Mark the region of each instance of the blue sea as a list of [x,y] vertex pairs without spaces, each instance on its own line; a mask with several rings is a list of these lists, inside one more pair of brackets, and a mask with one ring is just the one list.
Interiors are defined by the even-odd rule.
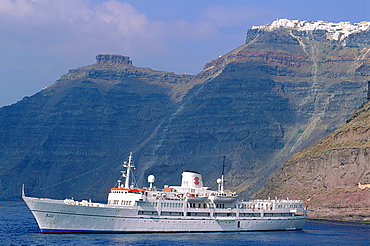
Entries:
[[308,221],[304,229],[297,231],[248,232],[218,233],[162,233],[140,234],[44,234],[40,233],[36,222],[25,204],[20,202],[2,201],[0,204],[0,245],[102,245],[106,246],[111,245],[212,245],[313,245],[370,245],[370,224],[364,223],[357,223],[318,221]]

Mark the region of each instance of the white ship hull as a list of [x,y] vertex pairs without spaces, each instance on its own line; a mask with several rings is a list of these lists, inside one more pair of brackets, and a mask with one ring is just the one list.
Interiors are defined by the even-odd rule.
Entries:
[[[256,211],[249,209],[227,209],[226,214],[224,209],[183,208],[182,214],[200,214],[200,216],[178,216],[168,215],[170,212],[177,213],[178,209],[167,209],[167,215],[139,215],[140,207],[134,206],[114,206],[105,204],[69,205],[62,200],[43,199],[28,197],[23,197],[34,216],[42,233],[128,233],[151,232],[198,232],[255,231],[284,230],[293,230],[302,229],[306,221],[306,215],[294,216],[282,216],[290,213],[292,211],[280,211],[276,212],[260,210]],[[249,217],[237,216],[245,214],[253,215],[253,217]],[[210,212],[211,216],[201,216]],[[222,214],[223,212],[223,216],[216,216]]]
[[22,188],[22,197],[33,214],[42,233],[128,233],[151,232],[220,232],[243,231],[293,230],[302,229],[305,224],[307,217],[301,200],[264,200],[238,201],[236,193],[223,190],[223,176],[219,183],[220,189],[214,192],[203,186],[202,176],[199,172],[187,171],[183,172],[181,186],[165,186],[162,191],[153,186],[155,179],[151,174],[148,178],[149,188],[134,188],[129,179],[131,171],[134,167],[132,163],[132,155],[130,154],[128,162],[123,163],[127,170],[122,173],[125,178],[125,185],[121,184],[121,180],[117,181],[117,186],[110,189],[107,204],[89,202],[85,200],[80,202],[72,199],[58,200],[43,198],[26,197]]

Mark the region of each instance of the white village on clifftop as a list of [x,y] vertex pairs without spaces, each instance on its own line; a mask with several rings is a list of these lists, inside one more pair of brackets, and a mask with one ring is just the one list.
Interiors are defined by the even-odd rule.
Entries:
[[284,28],[291,28],[300,31],[324,30],[328,32],[328,39],[335,40],[342,40],[348,36],[353,33],[370,30],[370,22],[366,21],[361,21],[363,22],[351,24],[350,22],[342,22],[336,23],[324,21],[306,21],[283,19],[279,19],[274,21],[270,24],[258,26],[253,26],[252,29],[260,29],[270,31],[283,27]]

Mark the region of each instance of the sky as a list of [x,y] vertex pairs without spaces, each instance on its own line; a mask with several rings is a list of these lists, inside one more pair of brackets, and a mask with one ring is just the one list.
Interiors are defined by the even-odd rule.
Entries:
[[354,23],[370,20],[370,0],[202,0],[50,0],[0,0],[0,107],[14,103],[26,96],[30,96],[51,85],[70,69],[94,64],[96,54],[117,54],[129,56],[135,66],[144,67],[181,74],[183,73],[196,74],[200,72],[206,63],[236,48],[245,42],[247,30],[254,25],[263,25],[282,18],[314,21],[319,20],[334,22],[348,21]]

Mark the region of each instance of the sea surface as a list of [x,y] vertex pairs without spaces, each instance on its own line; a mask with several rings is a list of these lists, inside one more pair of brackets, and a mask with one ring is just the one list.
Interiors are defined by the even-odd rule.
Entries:
[[106,246],[111,245],[217,245],[316,245],[324,246],[329,245],[370,245],[370,224],[364,223],[337,222],[321,221],[308,221],[304,229],[297,231],[248,232],[218,233],[159,233],[137,234],[44,234],[40,233],[36,222],[25,204],[21,202],[7,201],[0,201],[0,245],[102,245]]

